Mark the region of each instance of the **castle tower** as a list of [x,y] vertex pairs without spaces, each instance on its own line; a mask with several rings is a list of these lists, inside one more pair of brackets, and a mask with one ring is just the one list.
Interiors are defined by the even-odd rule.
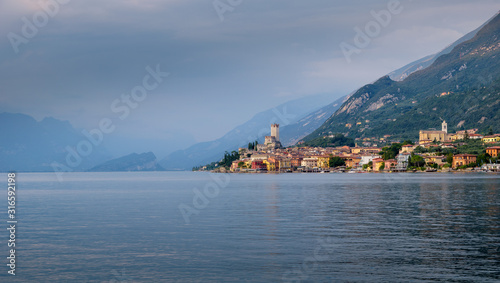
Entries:
[[443,121],[442,126],[442,131],[446,133],[447,133],[447,129],[448,131],[447,126],[447,125],[446,121]]
[[276,142],[279,142],[279,124],[272,124],[271,127],[271,136],[275,138]]

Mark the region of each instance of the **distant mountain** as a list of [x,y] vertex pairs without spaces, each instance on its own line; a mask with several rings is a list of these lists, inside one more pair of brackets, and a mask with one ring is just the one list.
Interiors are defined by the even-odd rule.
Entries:
[[139,154],[135,153],[125,156],[111,160],[105,162],[92,168],[87,171],[94,172],[117,172],[140,171],[164,171],[165,169],[158,165],[156,156],[151,152]]
[[438,128],[442,118],[446,120],[451,131],[467,128],[477,128],[484,132],[491,127],[495,132],[500,132],[500,70],[499,66],[500,52],[500,15],[498,14],[481,28],[473,38],[459,44],[449,53],[441,56],[429,67],[414,73],[401,82],[393,81],[387,76],[361,88],[353,95],[320,127],[304,140],[333,133],[342,133],[351,137],[379,137],[385,134],[391,134],[397,137],[417,139],[419,129]]
[[[38,122],[30,116],[22,114],[4,113],[0,113],[0,131],[2,134],[0,141],[0,171],[4,172],[9,170],[18,171],[30,171],[34,172],[47,171],[53,171],[54,169],[51,165],[54,161],[66,166],[66,161],[67,153],[65,149],[67,146],[74,148],[80,141],[85,140],[83,134],[73,128],[69,122],[55,119],[50,117]],[[79,171],[89,168],[109,158],[109,156],[103,147],[94,147],[90,155],[81,159],[77,166],[71,167],[72,170]]]
[[444,49],[440,52],[432,55],[427,56],[416,61],[406,65],[403,67],[388,74],[391,79],[395,81],[401,81],[403,80],[413,73],[417,71],[422,70],[430,66],[438,58],[443,55],[448,54],[458,45],[473,38],[482,28],[498,15],[497,14],[482,25],[474,31],[470,32],[453,43]]
[[[285,103],[257,114],[253,118],[241,125],[235,128],[222,137],[214,141],[198,143],[186,149],[177,151],[169,155],[160,161],[160,165],[169,170],[190,170],[192,167],[207,164],[220,159],[226,151],[236,150],[240,147],[245,147],[251,142],[258,140],[262,143],[265,136],[270,134],[270,124],[275,123],[280,124],[280,139],[286,144],[291,144],[310,133],[328,118],[341,104],[339,101],[326,105],[328,103],[333,100],[332,95],[324,94],[297,99]],[[315,115],[310,115],[315,111],[320,111]]]
[[280,139],[284,147],[285,146],[290,146],[295,144],[303,138],[311,133],[320,126],[332,115],[337,111],[345,100],[346,100],[347,96],[345,96],[307,115],[295,123],[286,126],[280,129]]

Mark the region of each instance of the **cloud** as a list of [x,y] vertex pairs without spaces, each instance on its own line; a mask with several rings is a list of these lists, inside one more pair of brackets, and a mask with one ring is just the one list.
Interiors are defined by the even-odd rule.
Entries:
[[272,1],[256,0],[243,2],[225,15],[225,20],[221,22],[210,1],[104,0],[71,1],[60,8],[60,12],[15,54],[6,36],[8,32],[20,32],[22,24],[21,17],[29,18],[40,9],[37,1],[6,0],[0,2],[0,88],[2,103],[0,110],[30,114],[40,119],[48,115],[71,121],[77,127],[93,127],[100,117],[110,115],[109,105],[115,99],[141,81],[146,66],[159,64],[172,75],[152,94],[136,113],[133,122],[124,125],[123,136],[132,136],[140,129],[143,136],[154,137],[158,131],[171,133],[180,128],[184,129],[196,140],[215,139],[259,112],[293,98],[320,93],[332,93],[332,97],[348,93],[416,59],[437,52],[465,33],[474,29],[491,16],[499,7],[498,1],[487,0],[475,1],[402,1],[405,9],[348,65],[339,48],[340,42],[353,40],[355,26],[362,26],[372,19],[370,12],[386,8],[387,1],[276,0]]

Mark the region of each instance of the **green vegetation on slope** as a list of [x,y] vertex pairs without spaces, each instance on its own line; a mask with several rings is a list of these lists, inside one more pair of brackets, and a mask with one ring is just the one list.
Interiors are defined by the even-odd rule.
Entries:
[[500,56],[500,16],[497,16],[472,39],[457,46],[451,53],[441,56],[429,67],[413,74],[401,82],[392,81],[389,77],[383,77],[376,82],[362,87],[343,104],[340,109],[319,128],[303,140],[311,140],[318,137],[339,133],[352,137],[378,137],[388,134],[400,139],[418,139],[418,131],[433,128],[439,128],[441,120],[447,120],[451,132],[467,128],[478,128],[481,133],[487,133],[490,127],[495,132],[500,132],[500,68],[498,68]]

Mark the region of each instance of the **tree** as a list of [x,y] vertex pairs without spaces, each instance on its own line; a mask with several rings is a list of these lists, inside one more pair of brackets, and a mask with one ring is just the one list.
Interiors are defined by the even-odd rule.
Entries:
[[402,148],[403,144],[397,143],[395,143],[390,146],[389,146],[382,148],[382,151],[378,153],[382,156],[382,157],[384,160],[393,159],[399,154],[399,152]]
[[494,134],[493,131],[492,127],[490,126],[488,130],[488,135],[493,135]]
[[380,171],[383,171],[385,168],[385,162],[382,162],[382,163],[379,168]]
[[254,143],[250,143],[252,142],[248,143],[248,149],[250,150],[254,150]]
[[476,162],[479,165],[481,165],[485,163],[489,163],[491,159],[491,156],[487,153],[482,154],[478,155]]
[[402,145],[402,146],[407,145],[414,145],[414,144],[411,140],[407,140],[403,142]]
[[345,166],[345,161],[341,158],[337,156],[334,156],[329,158],[329,167],[334,167]]
[[238,163],[238,167],[241,168],[246,164],[242,161]]
[[416,155],[412,155],[410,159],[410,165],[416,167],[423,167],[425,165],[425,161],[422,156]]
[[446,156],[446,162],[450,164],[454,163],[453,162],[453,155],[454,154],[450,153]]

